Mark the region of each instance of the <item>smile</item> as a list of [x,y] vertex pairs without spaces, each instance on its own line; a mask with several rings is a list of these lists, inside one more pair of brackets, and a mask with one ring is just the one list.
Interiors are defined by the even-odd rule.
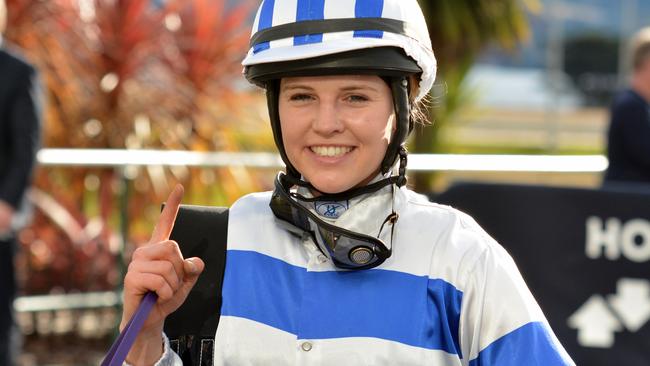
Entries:
[[338,157],[346,154],[352,150],[352,147],[334,146],[313,146],[309,149],[318,156],[329,157]]

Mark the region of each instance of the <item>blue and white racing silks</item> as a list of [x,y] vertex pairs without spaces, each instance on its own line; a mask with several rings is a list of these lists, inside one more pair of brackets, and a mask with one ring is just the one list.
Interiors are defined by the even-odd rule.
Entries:
[[227,261],[223,287],[223,301],[220,321],[215,339],[214,365],[401,365],[538,366],[574,365],[557,340],[509,255],[468,216],[448,207],[431,203],[403,187],[395,193],[395,209],[400,215],[394,235],[392,256],[377,268],[359,271],[340,270],[333,266],[308,237],[301,238],[290,233],[277,223],[268,205],[271,193],[259,193],[246,196],[237,201],[230,210]]
[[421,78],[419,99],[429,91],[434,81],[436,72],[436,61],[433,53],[425,19],[416,0],[264,0],[260,6],[253,25],[252,34],[274,27],[298,23],[302,21],[314,21],[336,19],[382,18],[405,22],[405,34],[401,34],[378,30],[359,30],[298,35],[287,38],[263,42],[252,46],[242,64],[246,66],[264,63],[303,59],[371,47],[384,47],[388,46],[401,48],[416,61],[423,71]]
[[[236,202],[230,210],[227,255],[220,322],[215,336],[214,365],[333,365],[534,366],[575,365],[556,338],[509,255],[468,216],[449,207],[428,202],[424,197],[403,188],[395,193],[395,209],[400,215],[392,242],[393,254],[380,266],[370,270],[348,271],[335,268],[308,237],[297,237],[279,225],[269,207],[270,192],[247,195]],[[164,356],[156,365],[183,365],[166,343]]]

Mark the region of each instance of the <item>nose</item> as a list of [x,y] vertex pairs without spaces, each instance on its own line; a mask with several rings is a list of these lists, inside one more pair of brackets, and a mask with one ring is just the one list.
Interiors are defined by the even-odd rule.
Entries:
[[314,132],[324,136],[328,136],[342,132],[345,128],[344,122],[343,122],[336,103],[335,101],[331,101],[321,100],[318,106],[318,110],[312,121],[312,128]]

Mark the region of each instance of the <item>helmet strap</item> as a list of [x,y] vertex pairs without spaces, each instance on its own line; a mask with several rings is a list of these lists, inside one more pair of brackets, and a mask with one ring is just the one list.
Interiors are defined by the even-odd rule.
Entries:
[[399,157],[400,161],[398,169],[398,175],[397,180],[395,184],[399,187],[406,185],[407,181],[406,173],[407,159],[407,149],[402,145],[399,150]]
[[[409,80],[407,76],[390,77],[390,84],[393,97],[396,125],[395,133],[388,147],[381,165],[381,172],[385,174],[392,169],[397,159],[403,153],[400,150],[404,149],[404,157],[407,151],[402,147],[412,127],[412,123],[410,115],[409,90]],[[400,166],[402,165],[401,156],[400,158]],[[404,164],[406,163],[404,158]]]
[[267,104],[274,140],[283,161],[286,167],[287,175],[300,180],[301,175],[291,163],[287,155],[283,142],[279,111],[280,80],[276,80],[271,80],[266,83],[266,90]]

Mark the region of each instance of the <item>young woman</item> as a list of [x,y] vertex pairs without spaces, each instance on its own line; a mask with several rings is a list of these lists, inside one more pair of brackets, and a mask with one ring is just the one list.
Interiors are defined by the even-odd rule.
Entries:
[[[266,89],[272,129],[287,171],[277,174],[274,191],[244,196],[230,208],[227,260],[222,293],[223,301],[213,354],[214,365],[507,365],[574,365],[552,332],[509,255],[469,217],[449,207],[433,204],[405,187],[406,150],[402,147],[413,125],[413,112],[434,83],[436,64],[424,19],[416,0],[263,0],[254,25],[250,51],[244,62],[246,79]],[[125,279],[123,325],[129,319],[146,291],[155,291],[160,298],[126,361],[135,365],[181,365],[162,332],[164,319],[182,303],[204,265],[199,258],[183,259],[176,244],[168,240],[182,191],[173,191],[148,246],[137,249]]]

